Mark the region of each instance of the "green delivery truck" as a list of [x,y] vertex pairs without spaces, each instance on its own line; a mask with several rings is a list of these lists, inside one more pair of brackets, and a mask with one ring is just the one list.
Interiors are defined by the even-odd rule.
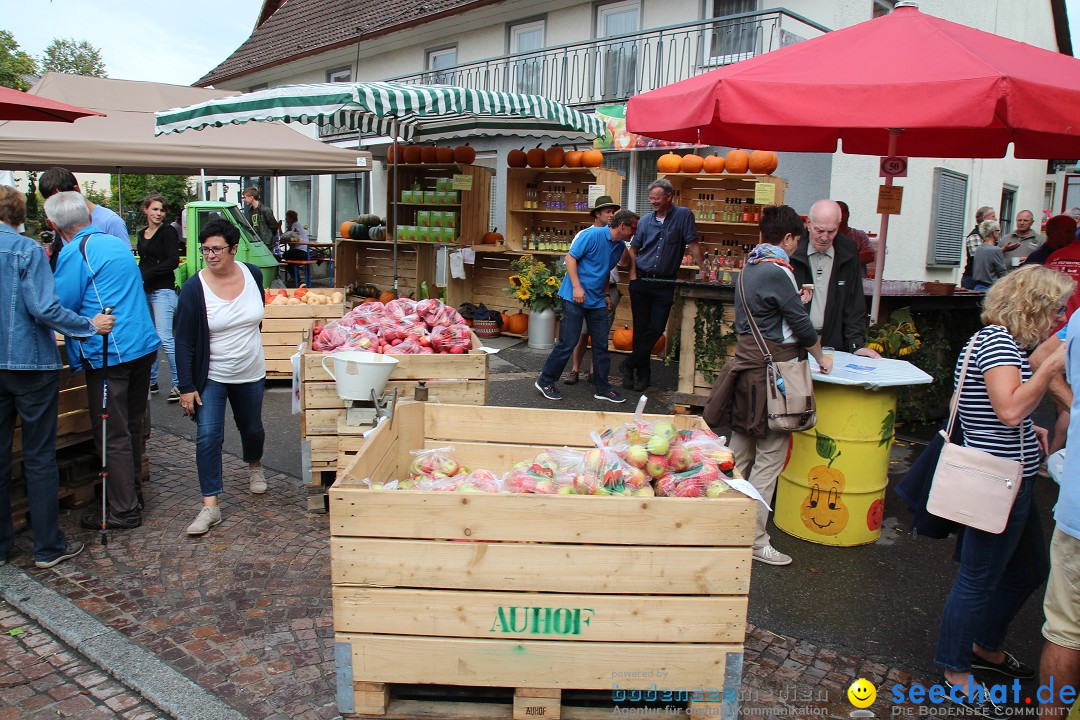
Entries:
[[188,204],[185,208],[184,224],[186,236],[186,257],[181,257],[176,273],[178,287],[205,266],[199,247],[199,232],[210,221],[216,219],[226,219],[238,228],[241,235],[236,258],[238,262],[249,262],[261,268],[263,279],[263,287],[267,289],[276,276],[280,263],[261,240],[248,222],[241,209],[233,203],[216,201],[196,201]]

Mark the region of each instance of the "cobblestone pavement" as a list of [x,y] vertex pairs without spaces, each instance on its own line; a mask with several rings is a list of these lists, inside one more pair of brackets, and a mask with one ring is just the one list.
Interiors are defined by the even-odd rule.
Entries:
[[[154,654],[254,720],[309,720],[337,718],[330,590],[328,515],[305,514],[305,492],[298,478],[268,472],[269,491],[260,497],[247,493],[246,464],[226,454],[223,523],[201,538],[190,538],[184,531],[201,506],[191,441],[157,430],[148,445],[153,480],[144,488],[147,505],[143,527],[129,531],[111,531],[108,546],[99,545],[96,532],[77,530],[78,510],[63,517],[64,530],[88,543],[85,553],[48,571],[31,570],[28,533],[19,536],[11,562]],[[751,627],[748,631],[743,671],[744,709],[765,708],[791,716],[812,705],[816,717],[848,718],[852,708],[843,693],[857,677],[906,683],[912,680],[901,668],[889,667]],[[0,639],[1,682],[16,683],[24,699],[11,700],[11,686],[3,686],[0,720],[28,716],[18,703],[42,703],[35,708],[55,707],[43,716],[54,717],[78,706],[77,717],[154,718],[154,712],[9,608],[0,609],[2,628],[28,627],[26,634]],[[889,714],[880,694],[874,710],[879,718]]]
[[85,658],[59,641],[33,621],[5,603],[0,602],[0,720],[35,720],[47,718],[72,717],[81,720],[162,720],[164,716],[129,688],[109,678]]

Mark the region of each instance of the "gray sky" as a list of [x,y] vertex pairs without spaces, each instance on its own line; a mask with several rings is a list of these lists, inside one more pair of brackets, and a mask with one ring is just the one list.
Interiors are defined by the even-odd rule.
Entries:
[[[68,37],[88,41],[101,50],[108,75],[115,78],[189,85],[227,57],[251,33],[262,0],[181,0],[180,6],[168,7],[143,0],[107,0],[100,2],[85,0],[3,0],[8,7],[0,26],[11,31],[23,50],[38,58],[54,37]],[[1075,55],[1080,53],[1080,0],[1066,0]],[[783,0],[771,1],[767,4],[783,5]],[[18,12],[9,12],[17,4]]]

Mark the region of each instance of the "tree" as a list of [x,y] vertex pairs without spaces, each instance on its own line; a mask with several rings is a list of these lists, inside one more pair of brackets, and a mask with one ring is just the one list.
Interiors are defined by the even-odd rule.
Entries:
[[140,209],[142,201],[152,192],[156,192],[164,196],[167,209],[166,223],[178,216],[186,204],[196,199],[196,195],[193,191],[188,177],[179,175],[145,175],[123,174],[118,185],[117,175],[112,175],[110,183],[112,196],[105,204],[116,211],[121,189],[124,208],[123,216],[130,228],[145,227],[145,218]]
[[21,50],[12,33],[6,30],[0,30],[0,86],[26,91],[31,85],[23,78],[27,76],[35,76],[38,72],[37,64],[33,57]]
[[55,72],[95,77],[107,77],[100,50],[86,41],[77,41],[72,38],[55,38],[46,49],[41,60],[41,65],[44,72]]

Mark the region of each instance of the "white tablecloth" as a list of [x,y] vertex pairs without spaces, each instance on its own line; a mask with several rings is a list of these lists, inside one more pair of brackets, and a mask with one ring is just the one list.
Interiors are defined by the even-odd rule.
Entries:
[[897,359],[875,359],[843,352],[835,352],[833,370],[830,374],[822,374],[817,363],[813,357],[809,357],[813,380],[840,385],[861,386],[870,389],[911,385],[928,384],[934,380],[930,375],[908,362]]

